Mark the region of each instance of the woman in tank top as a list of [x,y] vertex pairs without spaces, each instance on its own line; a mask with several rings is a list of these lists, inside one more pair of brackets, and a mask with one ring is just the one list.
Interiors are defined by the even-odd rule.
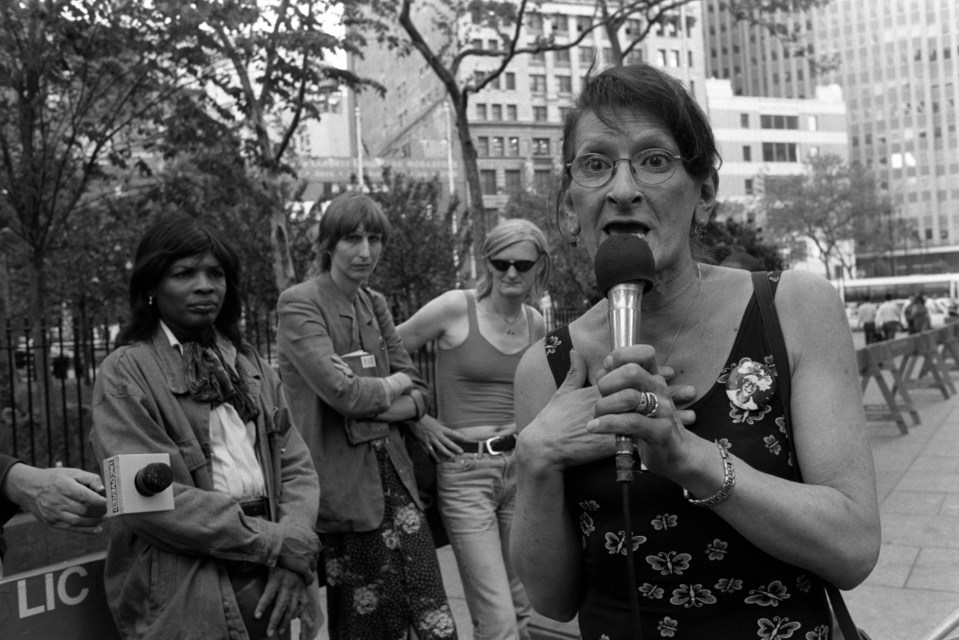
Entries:
[[[564,126],[562,180],[557,201],[572,233],[594,260],[603,241],[627,234],[645,239],[654,263],[653,287],[642,296],[638,345],[611,350],[605,300],[527,351],[516,374],[518,496],[510,553],[537,612],[566,621],[577,615],[584,640],[742,638],[824,640],[831,637],[831,620],[822,579],[846,590],[859,584],[876,564],[880,534],[873,462],[865,436],[856,358],[842,305],[832,285],[814,274],[790,270],[772,278],[788,362],[775,362],[764,342],[749,272],[700,263],[694,256],[695,243],[715,204],[719,155],[707,117],[680,81],[649,65],[613,67],[589,77]],[[631,476],[629,501],[624,501],[614,462],[615,434],[631,437],[642,464]],[[790,375],[792,393],[789,407],[777,395],[776,378]],[[793,460],[785,420],[790,414],[797,460]]]
[[512,454],[515,442],[513,386],[516,367],[528,346],[545,335],[545,323],[540,313],[526,303],[542,296],[551,270],[544,234],[535,224],[518,218],[499,223],[488,235],[482,248],[486,274],[476,289],[449,291],[432,300],[397,329],[407,350],[413,352],[432,340],[437,342],[437,419],[427,416],[416,425],[417,436],[437,462],[437,488],[439,508],[456,557],[477,640],[528,638],[527,624],[531,613],[530,603],[506,555],[515,499],[515,468]]

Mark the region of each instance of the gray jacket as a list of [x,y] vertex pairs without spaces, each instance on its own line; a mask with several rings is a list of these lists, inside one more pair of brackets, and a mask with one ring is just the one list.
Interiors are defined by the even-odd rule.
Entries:
[[[112,520],[105,570],[106,595],[120,633],[124,638],[165,639],[247,639],[246,633],[223,561],[242,561],[275,566],[282,544],[282,529],[273,521],[245,516],[233,497],[213,490],[209,438],[210,404],[195,402],[189,395],[180,355],[159,327],[151,341],[121,347],[108,356],[100,367],[94,387],[92,444],[99,461],[120,453],[169,453],[174,477],[174,511],[121,515]],[[259,356],[236,355],[236,368],[259,403],[256,449],[270,496],[274,497],[273,520],[292,521],[310,530],[315,522],[319,497],[318,479],[308,449],[296,429],[292,427],[277,375]],[[274,473],[267,433],[274,432],[281,454],[281,469]],[[220,335],[217,342],[224,354],[234,352],[232,345]]]

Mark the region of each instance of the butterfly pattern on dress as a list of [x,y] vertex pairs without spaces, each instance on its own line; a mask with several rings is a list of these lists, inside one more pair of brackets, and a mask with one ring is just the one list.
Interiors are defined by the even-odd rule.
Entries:
[[[681,487],[652,473],[634,475],[632,507],[632,530],[636,580],[645,638],[678,640],[712,637],[718,623],[736,631],[729,637],[771,640],[833,640],[828,610],[819,580],[807,572],[763,554],[711,510],[689,505],[683,500]],[[586,577],[591,594],[589,603],[578,611],[583,640],[630,640],[633,619],[623,607],[627,579],[623,570],[628,536],[622,518],[622,496],[614,480],[612,461],[603,460],[567,472],[567,498],[590,572]],[[796,468],[791,456],[784,413],[777,393],[764,406],[746,410],[733,406],[725,393],[728,374],[745,358],[762,364],[777,378],[776,364],[765,345],[757,307],[746,310],[737,340],[714,384],[692,407],[698,420],[688,428],[709,441],[722,443],[731,453],[763,472],[792,479]],[[570,346],[564,335],[553,343],[547,338],[547,352],[559,362]],[[645,539],[637,548],[637,536]]]

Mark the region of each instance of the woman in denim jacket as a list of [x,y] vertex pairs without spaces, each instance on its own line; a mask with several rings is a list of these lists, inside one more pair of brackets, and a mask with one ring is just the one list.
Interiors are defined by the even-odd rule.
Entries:
[[123,638],[204,638],[255,639],[287,631],[290,620],[299,616],[311,638],[321,623],[315,570],[320,543],[313,530],[319,497],[318,479],[309,453],[297,430],[292,427],[277,375],[239,335],[238,255],[217,233],[193,218],[180,217],[160,222],[146,233],[138,248],[130,286],[132,318],[120,335],[120,346],[102,364],[95,383],[92,442],[99,461],[120,454],[169,453],[172,471],[175,508],[170,511],[124,514],[112,521],[105,571],[107,598],[117,626]]

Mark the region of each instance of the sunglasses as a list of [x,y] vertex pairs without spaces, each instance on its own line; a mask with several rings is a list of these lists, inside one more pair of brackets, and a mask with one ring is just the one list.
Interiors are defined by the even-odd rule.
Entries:
[[525,260],[511,261],[499,259],[490,259],[489,262],[494,269],[500,272],[507,272],[510,267],[514,267],[518,273],[523,273],[527,272],[539,262],[539,257],[535,260]]

